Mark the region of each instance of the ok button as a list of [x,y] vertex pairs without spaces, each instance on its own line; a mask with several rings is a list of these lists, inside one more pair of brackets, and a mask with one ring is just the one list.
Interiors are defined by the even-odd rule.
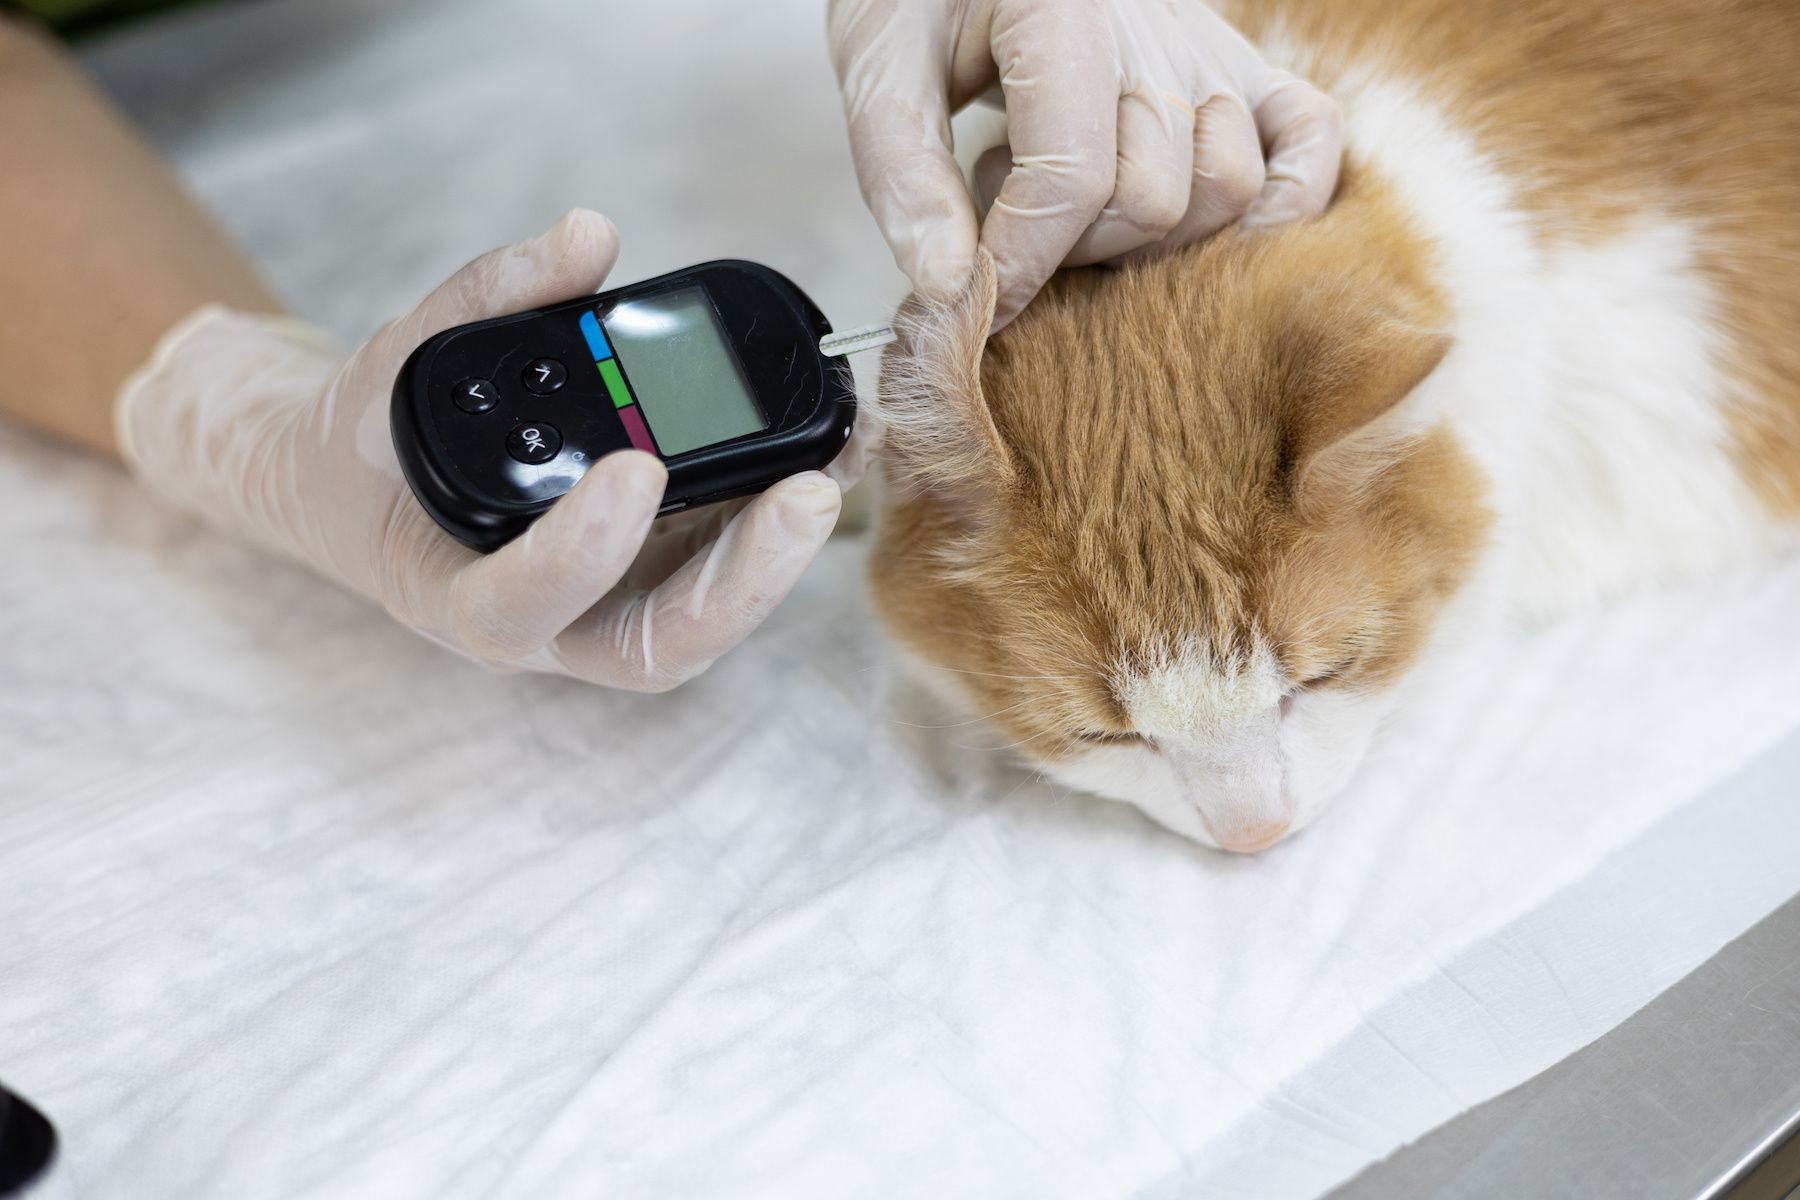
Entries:
[[510,455],[518,461],[530,465],[544,464],[557,456],[562,445],[561,433],[553,426],[541,421],[518,426],[507,437],[507,448]]

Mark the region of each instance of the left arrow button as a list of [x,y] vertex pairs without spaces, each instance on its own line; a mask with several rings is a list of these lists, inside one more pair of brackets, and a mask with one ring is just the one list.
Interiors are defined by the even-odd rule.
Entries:
[[491,381],[479,378],[468,378],[457,383],[453,391],[453,399],[459,409],[470,414],[478,414],[487,412],[494,408],[498,401],[498,391]]

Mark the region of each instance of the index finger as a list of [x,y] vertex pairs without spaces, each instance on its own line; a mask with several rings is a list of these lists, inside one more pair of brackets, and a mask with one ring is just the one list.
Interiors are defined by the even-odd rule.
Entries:
[[1323,214],[1335,191],[1343,152],[1342,116],[1336,102],[1311,84],[1299,79],[1286,79],[1266,95],[1253,113],[1268,158],[1264,188],[1243,219],[1248,226],[1273,226]]
[[600,459],[561,499],[517,537],[490,555],[474,559],[448,579],[449,634],[458,647],[490,662],[517,663],[548,644],[613,589],[631,566],[648,534],[664,493],[668,473],[657,458],[638,451],[621,451]]
[[1121,91],[1113,31],[1104,6],[1070,0],[1003,0],[992,26],[991,47],[1006,100],[1008,135],[1015,161],[982,230],[982,245],[995,257],[999,291],[994,328],[1004,326],[1031,300],[1102,211],[1115,188],[1118,110]]
[[950,147],[949,87],[939,33],[917,5],[879,6],[863,0],[840,0],[829,7],[828,21],[853,158],[864,199],[903,271],[921,291],[947,291],[957,286],[969,271],[977,243],[977,215]]

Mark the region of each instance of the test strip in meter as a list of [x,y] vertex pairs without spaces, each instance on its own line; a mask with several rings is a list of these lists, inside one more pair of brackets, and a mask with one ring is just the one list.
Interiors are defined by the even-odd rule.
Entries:
[[579,324],[616,412],[633,447],[660,457],[660,451],[644,419],[595,312],[591,310],[582,313]]

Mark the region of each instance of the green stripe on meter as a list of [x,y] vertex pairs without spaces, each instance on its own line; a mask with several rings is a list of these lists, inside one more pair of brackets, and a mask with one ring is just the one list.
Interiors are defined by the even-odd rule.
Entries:
[[619,368],[616,358],[601,361],[596,364],[599,369],[611,398],[616,408],[625,408],[634,402],[632,394]]

